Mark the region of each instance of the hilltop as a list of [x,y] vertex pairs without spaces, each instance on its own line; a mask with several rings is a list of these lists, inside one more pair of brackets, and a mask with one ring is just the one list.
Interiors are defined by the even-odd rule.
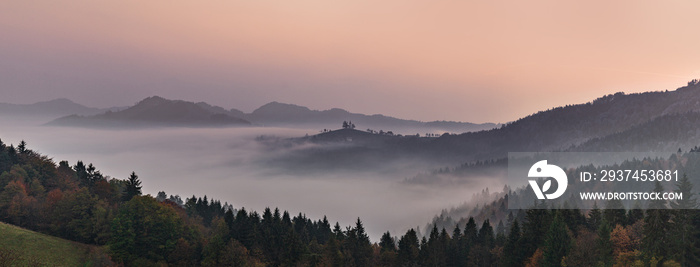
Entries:
[[114,112],[108,111],[102,114],[90,116],[71,115],[57,119],[49,123],[49,125],[70,126],[113,127],[138,127],[161,126],[181,126],[200,127],[223,126],[243,126],[252,124],[247,120],[232,116],[227,111],[218,109],[203,103],[196,103],[179,100],[170,100],[157,96],[144,99],[133,106],[123,110]]
[[[293,139],[290,143],[300,143],[307,142],[325,145],[326,148],[301,149],[298,153],[278,160],[283,161],[290,160],[297,163],[314,161],[314,166],[323,166],[324,160],[330,166],[335,166],[334,158],[353,154],[360,155],[362,159],[371,162],[379,160],[385,164],[401,159],[415,158],[441,165],[458,165],[468,162],[505,158],[509,152],[563,151],[573,149],[577,151],[596,150],[601,148],[601,143],[618,143],[625,138],[634,138],[634,142],[627,145],[613,146],[622,151],[629,149],[657,149],[661,147],[645,146],[652,138],[659,143],[660,138],[674,136],[682,139],[665,140],[665,148],[671,147],[688,146],[692,140],[697,140],[699,128],[696,122],[700,108],[700,83],[695,79],[687,85],[672,91],[659,91],[630,94],[620,92],[603,96],[587,103],[563,106],[539,112],[522,118],[494,129],[458,134],[444,134],[434,138],[419,138],[415,136],[404,136],[374,133],[358,139],[357,133],[349,131],[333,131],[303,138]],[[345,146],[340,147],[327,145],[334,141]],[[307,157],[307,160],[294,157]]]
[[491,129],[499,125],[492,123],[486,123],[478,124],[466,122],[442,121],[421,122],[423,121],[401,119],[379,114],[369,115],[357,113],[352,113],[346,110],[338,108],[334,108],[327,110],[312,110],[306,107],[297,105],[275,102],[270,102],[253,111],[252,113],[243,115],[245,118],[260,124],[290,127],[324,125],[328,125],[327,127],[335,126],[344,121],[351,121],[359,127],[363,129],[377,129],[381,128],[386,129],[390,129],[395,132],[409,133],[412,134],[419,133],[421,134],[438,132],[442,133],[447,132],[457,133],[470,132]]
[[20,104],[0,103],[0,114],[14,115],[53,116],[62,116],[75,114],[78,115],[94,115],[110,111],[114,111],[122,109],[117,107],[104,109],[88,107],[74,102],[68,99],[62,98],[52,100],[39,102],[31,104]]
[[204,102],[192,102],[180,100],[172,100],[157,96],[153,96],[142,100],[133,106],[119,110],[108,110],[96,115],[84,115],[89,112],[75,112],[70,115],[59,118],[48,123],[49,125],[62,126],[95,127],[124,127],[167,126],[215,127],[226,126],[259,126],[301,128],[331,128],[343,121],[351,121],[364,128],[382,128],[391,129],[396,132],[413,133],[441,133],[448,132],[459,133],[485,130],[495,128],[498,124],[488,123],[477,124],[465,122],[443,121],[424,122],[415,120],[400,119],[379,114],[369,115],[354,113],[338,108],[327,110],[313,110],[303,106],[276,102],[271,102],[262,106],[250,113],[246,113],[237,109],[227,109]]

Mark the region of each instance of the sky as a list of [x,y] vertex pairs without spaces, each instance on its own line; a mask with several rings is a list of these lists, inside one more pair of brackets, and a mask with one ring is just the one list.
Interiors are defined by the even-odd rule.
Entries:
[[343,108],[353,112],[388,115],[408,119],[483,122],[507,122],[551,107],[586,102],[609,93],[675,89],[692,79],[700,78],[700,36],[697,32],[699,1],[443,1],[385,0],[324,1],[318,0],[262,1],[94,1],[88,0],[36,1],[0,1],[0,102],[30,103],[64,97],[85,105],[96,107],[126,106],[152,95],[208,103],[249,112],[268,102],[277,101],[307,106],[313,109]]

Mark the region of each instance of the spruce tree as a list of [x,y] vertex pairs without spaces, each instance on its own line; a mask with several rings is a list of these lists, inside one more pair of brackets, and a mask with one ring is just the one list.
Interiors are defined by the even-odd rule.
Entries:
[[644,212],[642,209],[641,202],[639,201],[635,201],[635,202],[632,209],[628,210],[627,217],[628,224],[631,225],[644,218]]
[[597,231],[600,225],[602,219],[602,215],[600,210],[597,205],[597,202],[594,202],[593,208],[589,211],[589,216],[587,221],[588,227],[594,231]]
[[612,199],[607,202],[605,206],[605,210],[603,212],[603,216],[606,221],[611,224],[610,225],[612,229],[617,225],[625,226],[627,220],[626,215],[626,211],[621,200],[617,199]]
[[413,229],[409,229],[406,233],[399,241],[398,246],[398,266],[416,266],[418,260],[420,248],[419,247],[419,243],[416,231]]
[[17,151],[21,154],[24,154],[28,152],[26,145],[27,145],[25,141],[23,140],[21,140],[21,141],[17,147]]
[[473,217],[470,217],[464,231],[463,237],[467,246],[467,253],[468,251],[468,247],[474,245],[477,239],[477,227],[475,221]]
[[362,223],[359,217],[358,217],[355,228],[353,229],[352,234],[348,236],[348,242],[350,243],[351,253],[355,262],[355,266],[370,266],[372,258],[372,250],[371,243]]
[[547,232],[549,229],[549,225],[551,222],[551,215],[549,211],[545,209],[531,209],[526,211],[526,220],[523,226],[523,240],[522,249],[527,258],[534,254],[537,249],[542,245]]
[[463,236],[458,224],[454,228],[452,235],[452,240],[448,248],[448,266],[464,266],[466,263],[466,258],[462,244],[463,244]]
[[382,251],[396,251],[396,245],[389,231],[388,231],[382,235],[380,239],[379,245]]
[[126,181],[125,184],[124,200],[126,201],[130,200],[135,196],[141,195],[141,191],[142,185],[141,187],[141,182],[135,172],[132,172],[132,173]]
[[562,259],[569,251],[571,244],[571,238],[568,233],[566,224],[558,213],[552,222],[545,238],[543,251],[544,257],[542,266],[548,267],[552,266],[561,266]]
[[[645,255],[645,258],[648,260],[654,257],[659,260],[664,261],[666,260],[668,254],[669,234],[668,236],[670,214],[668,210],[666,210],[666,200],[656,199],[658,200],[651,200],[649,204],[649,208],[644,219],[644,236],[642,240],[642,249]],[[653,192],[661,194],[664,190],[660,183],[657,180]]]
[[337,221],[333,229],[333,233],[337,241],[342,241],[345,239],[345,235],[341,227]]
[[521,238],[521,234],[519,224],[517,220],[514,220],[511,224],[510,230],[505,243],[503,250],[503,257],[502,261],[504,266],[514,266],[512,267],[522,266],[524,261],[524,257],[522,255],[520,246]]
[[682,266],[695,266],[700,265],[700,259],[697,257],[700,252],[697,247],[698,244],[697,239],[698,231],[693,225],[693,217],[696,213],[693,209],[698,208],[697,200],[694,196],[692,190],[693,186],[685,173],[677,184],[677,189],[673,192],[682,194],[683,198],[672,201],[669,205],[674,209],[672,213],[672,224],[670,228],[673,242],[671,251],[675,252],[675,257]]
[[506,229],[504,225],[502,220],[501,220],[496,228],[496,234],[495,241],[497,246],[503,246],[506,240]]
[[598,230],[598,236],[597,247],[599,258],[599,265],[606,266],[612,266],[613,262],[613,245],[610,239],[611,231],[610,225],[606,220],[602,221]]

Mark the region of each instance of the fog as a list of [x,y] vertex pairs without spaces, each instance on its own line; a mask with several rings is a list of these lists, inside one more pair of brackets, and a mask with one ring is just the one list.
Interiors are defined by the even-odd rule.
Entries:
[[275,165],[274,156],[279,150],[271,150],[256,140],[260,135],[286,138],[315,134],[317,130],[277,128],[161,128],[130,130],[109,130],[40,126],[51,118],[32,117],[19,119],[0,117],[3,126],[0,136],[3,142],[16,144],[24,139],[30,148],[57,161],[66,160],[72,165],[79,160],[94,164],[103,174],[123,180],[134,170],[142,181],[144,194],[154,195],[163,190],[169,195],[180,195],[183,199],[194,195],[227,202],[238,208],[261,212],[265,207],[278,207],[295,215],[302,212],[315,221],[326,215],[331,223],[339,222],[343,227],[354,224],[357,217],[361,218],[373,242],[377,242],[382,232],[389,231],[394,235],[400,235],[410,228],[423,225],[443,209],[459,205],[470,199],[472,195],[486,187],[503,188],[497,182],[486,179],[478,182],[441,186],[405,183],[403,180],[425,170],[423,165],[410,162],[393,163],[397,166],[377,170],[311,172],[307,174],[287,172]]

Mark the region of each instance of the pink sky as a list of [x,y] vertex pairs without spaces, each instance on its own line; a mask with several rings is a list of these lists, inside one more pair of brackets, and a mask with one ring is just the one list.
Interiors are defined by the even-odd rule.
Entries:
[[550,107],[586,102],[608,93],[674,89],[700,76],[700,37],[698,33],[700,1],[310,1],[83,1],[3,1],[0,5],[0,102],[25,103],[64,97],[86,105],[102,107],[130,105],[147,96],[158,95],[168,98],[207,102],[225,107],[249,111],[270,101],[293,103],[319,109],[338,107],[361,113],[379,113],[409,119],[507,122]]

